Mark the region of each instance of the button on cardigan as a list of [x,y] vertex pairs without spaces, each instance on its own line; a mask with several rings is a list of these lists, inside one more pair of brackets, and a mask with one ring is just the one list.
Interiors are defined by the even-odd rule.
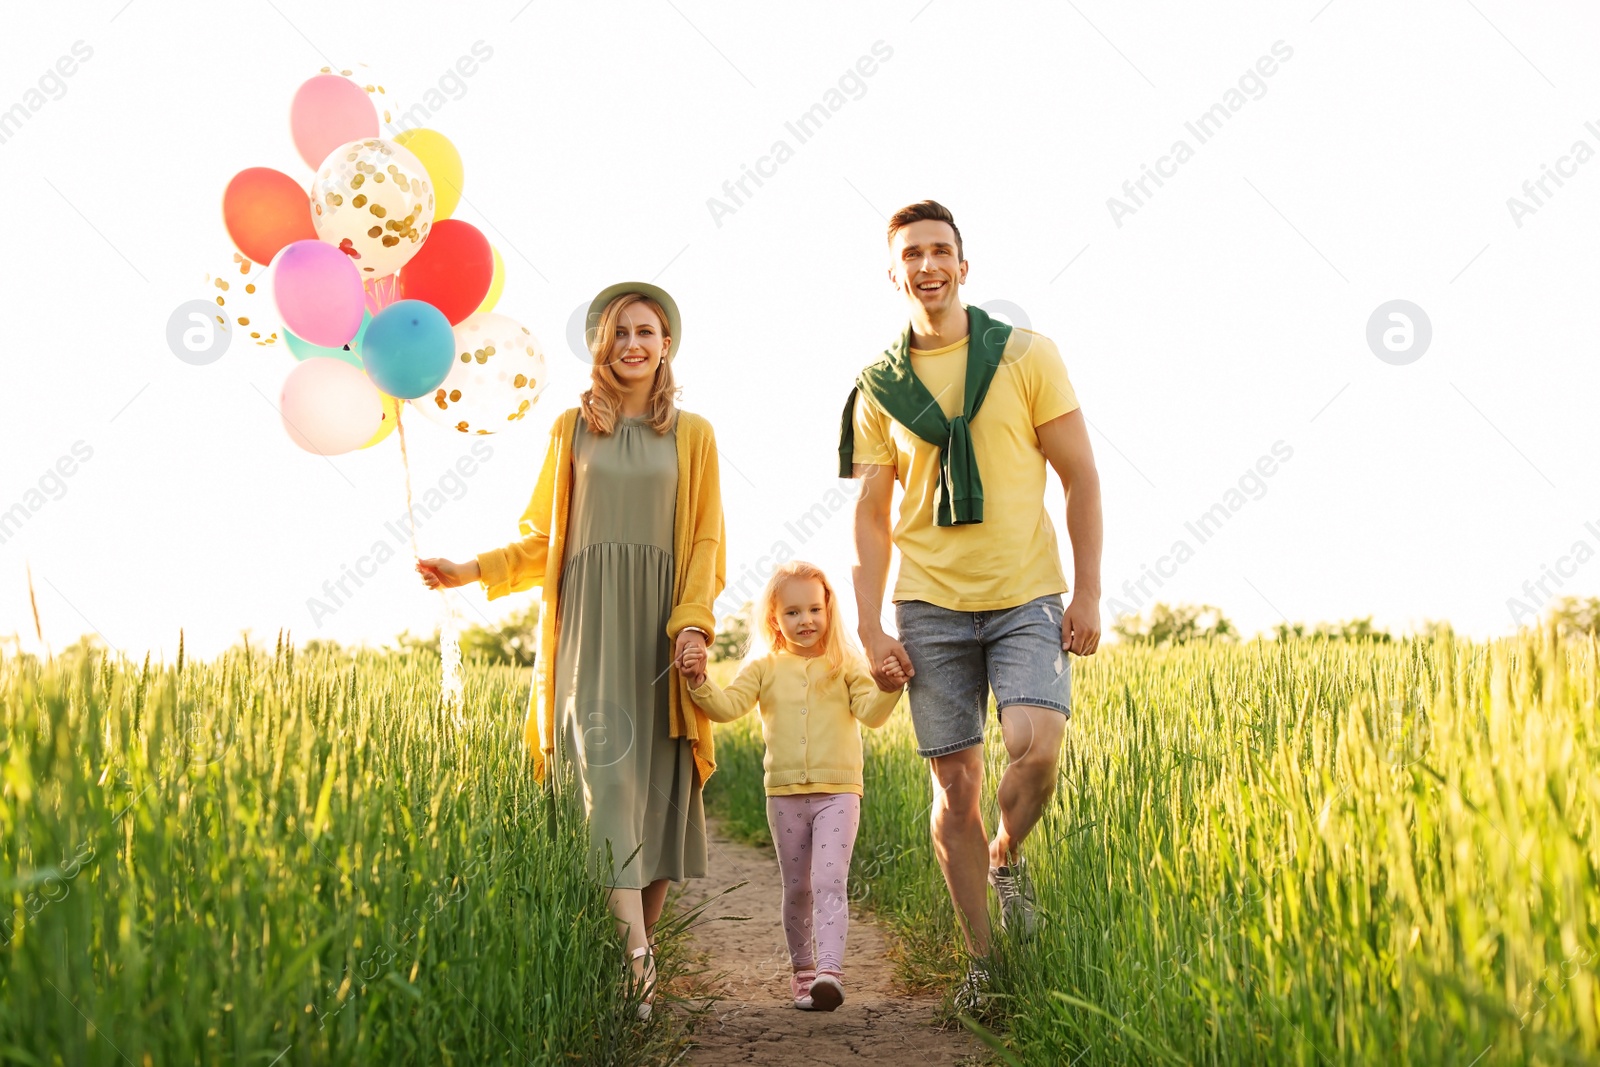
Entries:
[[714,722],[733,722],[759,703],[766,750],[764,784],[768,795],[847,792],[862,794],[863,751],[858,722],[874,728],[884,725],[897,705],[902,690],[881,691],[860,659],[848,659],[839,677],[828,679],[828,664],[822,657],[804,657],[781,651],[747,661],[725,691],[709,680],[689,693]]
[[[518,523],[523,539],[476,556],[488,600],[542,585],[539,652],[535,670],[538,694],[527,710],[525,736],[537,777],[543,780],[554,752],[556,731],[557,600],[572,487],[572,451],[579,409],[572,407],[555,420],[543,467],[531,500]],[[711,635],[715,628],[713,605],[725,584],[725,528],[721,500],[717,449],[710,423],[703,417],[680,409],[675,430],[679,472],[674,529],[674,604],[665,630],[673,642],[683,629],[694,628]],[[670,737],[691,739],[702,786],[716,768],[710,718],[690,697],[687,684],[675,666],[670,673]]]

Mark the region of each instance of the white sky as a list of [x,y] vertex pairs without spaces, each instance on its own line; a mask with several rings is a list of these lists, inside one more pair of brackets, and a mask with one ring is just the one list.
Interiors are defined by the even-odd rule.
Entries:
[[[292,92],[323,65],[370,64],[400,109],[419,101],[481,40],[493,53],[427,123],[452,138],[466,161],[466,218],[503,252],[510,276],[498,310],[532,328],[550,355],[554,380],[534,416],[513,434],[467,440],[415,417],[407,423],[418,499],[479,439],[494,449],[464,492],[418,531],[422,554],[463,558],[514,539],[554,415],[574,401],[588,373],[566,344],[570,313],[610,281],[657,278],[683,308],[682,404],[713,420],[723,455],[731,582],[782,537],[848,584],[848,509],[801,545],[783,529],[834,488],[837,418],[853,374],[889,342],[905,315],[885,277],[884,215],[925,196],[954,209],[971,261],[968,302],[1009,301],[1059,344],[1089,420],[1105,493],[1105,604],[1158,558],[1278,440],[1294,455],[1158,592],[1163,601],[1219,604],[1244,630],[1365,615],[1400,631],[1440,617],[1479,637],[1512,629],[1508,600],[1581,541],[1599,548],[1595,231],[1600,218],[1600,159],[1589,160],[1518,227],[1505,202],[1583,141],[1600,150],[1600,14],[1586,5],[1350,0],[1204,5],[845,3],[774,9],[701,0],[620,4],[333,4],[277,0],[223,5],[106,1],[17,8],[0,45],[0,109],[44,103],[0,144],[0,202],[8,206],[0,323],[9,404],[0,424],[0,512],[13,507],[80,440],[93,454],[0,548],[0,631],[34,648],[23,564],[31,564],[46,640],[58,649],[91,628],[128,654],[174,655],[180,626],[194,655],[211,655],[250,631],[382,643],[404,628],[430,633],[442,610],[385,524],[406,511],[398,441],[325,461],[291,445],[272,406],[293,358],[241,339],[211,366],[182,364],[165,345],[166,318],[230,263],[220,195],[232,173],[259,164],[309,178],[287,135]],[[1420,304],[1434,326],[1430,350],[1406,367],[1381,363],[1365,344],[1368,315],[1396,297]],[[1204,145],[1186,129],[1280,40],[1294,53]],[[806,144],[785,130],[881,40],[893,54]],[[1119,229],[1106,202],[1182,138],[1195,152]],[[336,612],[314,625],[307,601],[382,540],[398,552]],[[715,220],[706,203],[783,138],[794,153],[735,213]],[[489,604],[477,586],[461,592],[463,619],[495,619],[527,603],[528,593]],[[1600,560],[1570,560],[1560,593],[1600,593]],[[40,97],[28,90],[81,40],[93,55]]]

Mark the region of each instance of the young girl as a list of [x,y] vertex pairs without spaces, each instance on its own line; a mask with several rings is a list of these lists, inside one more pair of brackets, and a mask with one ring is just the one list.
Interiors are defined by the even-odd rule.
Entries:
[[704,648],[686,651],[682,667],[693,699],[713,721],[730,723],[759,702],[766,753],[764,761],[768,819],[782,874],[784,927],[793,969],[791,992],[797,1009],[832,1011],[843,1002],[842,964],[848,928],[847,877],[860,814],[863,756],[858,722],[873,727],[884,725],[897,703],[906,677],[891,655],[881,668],[897,685],[893,691],[880,690],[838,623],[836,594],[822,571],[810,563],[792,562],[781,566],[768,582],[758,603],[758,631],[769,651],[748,659],[726,692],[705,678]]

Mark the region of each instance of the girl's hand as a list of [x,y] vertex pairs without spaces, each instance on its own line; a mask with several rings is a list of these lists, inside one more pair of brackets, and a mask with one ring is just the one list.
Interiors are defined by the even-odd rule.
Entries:
[[692,688],[703,684],[706,678],[707,653],[703,643],[690,643],[682,651],[678,659],[679,668]]
[[417,561],[415,569],[420,573],[425,584],[429,589],[454,588],[480,580],[481,574],[476,558],[465,563],[456,563],[444,558],[431,558]]
[[880,673],[895,686],[904,686],[907,681],[907,676],[898,659],[893,654],[885,657],[880,666]]
[[674,644],[673,655],[673,664],[682,668],[684,653],[691,648],[698,648],[703,654],[707,644],[706,636],[697,629],[685,628],[679,632]]

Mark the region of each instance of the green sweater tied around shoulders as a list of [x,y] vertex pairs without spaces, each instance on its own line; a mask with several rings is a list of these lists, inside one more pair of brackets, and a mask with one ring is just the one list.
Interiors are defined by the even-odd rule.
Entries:
[[854,409],[858,393],[863,392],[897,422],[922,439],[939,447],[939,474],[935,498],[937,526],[976,524],[983,522],[983,492],[977,459],[973,449],[970,425],[981,406],[1001,360],[1012,326],[992,318],[980,308],[967,306],[969,331],[963,412],[947,420],[937,400],[915,374],[910,360],[911,334],[910,324],[882,358],[860,373],[844,407],[840,428],[839,477],[851,478],[854,459]]

